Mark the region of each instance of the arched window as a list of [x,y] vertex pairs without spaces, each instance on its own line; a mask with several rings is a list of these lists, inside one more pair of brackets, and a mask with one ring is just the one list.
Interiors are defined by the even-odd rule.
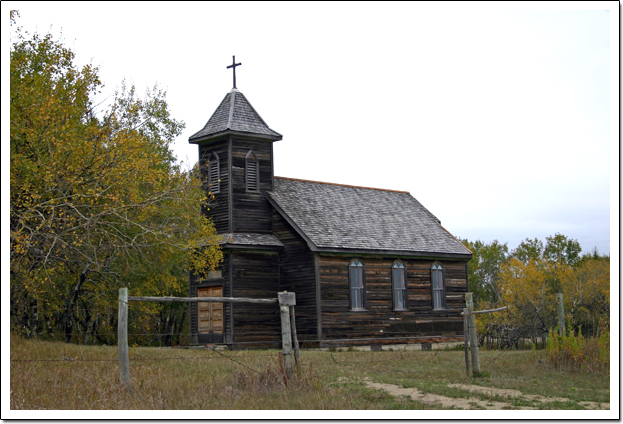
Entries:
[[445,309],[446,305],[445,298],[445,288],[443,274],[443,270],[442,265],[435,261],[431,269],[432,292],[433,302],[433,309]]
[[405,267],[400,260],[396,260],[392,266],[392,280],[393,298],[393,302],[394,310],[408,310],[406,282],[406,272]]
[[353,311],[364,310],[365,306],[364,289],[364,267],[361,261],[354,259],[350,262],[349,269],[349,277],[350,299],[350,309]]
[[259,163],[255,154],[251,149],[246,155],[245,160],[245,181],[246,191],[251,192],[259,192]]
[[216,194],[220,193],[220,160],[218,154],[214,151],[210,156],[207,164],[208,168],[208,191],[212,194]]

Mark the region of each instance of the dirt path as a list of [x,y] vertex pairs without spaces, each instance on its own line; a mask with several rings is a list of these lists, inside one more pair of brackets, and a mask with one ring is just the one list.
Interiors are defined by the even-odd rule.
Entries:
[[[548,397],[536,395],[525,394],[517,390],[486,387],[474,385],[455,384],[451,384],[447,387],[453,387],[477,393],[481,393],[492,396],[496,395],[514,398],[522,397],[527,400],[532,400],[544,403],[551,402],[567,402],[571,401],[570,399],[561,397]],[[579,401],[577,403],[588,409],[610,409],[610,403],[603,403],[583,401]]]
[[[504,402],[484,400],[473,398],[455,398],[429,393],[424,393],[415,388],[405,388],[390,384],[377,383],[370,380],[365,380],[366,385],[369,387],[383,390],[395,396],[408,396],[412,399],[421,402],[431,404],[439,404],[445,409],[485,409],[489,410],[512,409],[531,410],[540,409],[536,407],[518,406],[514,406],[510,403]],[[523,399],[544,402],[569,402],[568,398],[550,397],[524,394],[518,390],[493,388],[473,385],[455,384],[451,384],[447,386],[476,393],[479,393],[491,396],[500,396],[510,398],[517,398],[522,397]],[[588,409],[610,409],[609,403],[582,402],[577,402]]]

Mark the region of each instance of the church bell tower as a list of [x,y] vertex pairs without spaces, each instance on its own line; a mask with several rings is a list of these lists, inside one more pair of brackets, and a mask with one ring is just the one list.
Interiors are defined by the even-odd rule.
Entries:
[[[240,63],[235,63],[235,56],[232,65],[226,67],[233,70],[234,80],[233,88],[225,97],[202,129],[189,138],[189,142],[198,146],[201,181],[209,200],[209,210],[201,211],[211,218],[219,235],[224,260],[217,270],[204,279],[190,275],[190,296],[209,297],[273,297],[279,289],[279,253],[284,246],[273,234],[272,209],[265,194],[274,189],[273,156],[273,143],[282,139],[282,135],[269,128],[244,95],[237,89],[235,72]],[[255,309],[247,305],[224,304],[205,302],[191,305],[191,343],[224,343],[232,346],[252,340],[257,329],[255,323],[259,319],[278,333],[279,316],[272,308]]]
[[235,68],[241,64],[236,62],[234,56],[234,61],[228,68],[233,69],[234,85],[231,91],[227,94],[203,128],[189,138],[189,142],[199,146],[199,160],[202,182],[211,200],[210,214],[219,234],[234,234],[247,233],[268,234],[272,232],[270,207],[263,192],[273,190],[273,142],[281,140],[283,136],[268,126],[245,97],[236,87]]

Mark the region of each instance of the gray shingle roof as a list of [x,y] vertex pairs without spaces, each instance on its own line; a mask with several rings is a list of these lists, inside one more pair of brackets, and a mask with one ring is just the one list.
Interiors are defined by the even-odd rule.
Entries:
[[321,251],[348,250],[398,252],[403,254],[432,256],[430,255],[471,256],[471,252],[442,227],[439,220],[407,192],[392,191],[282,178],[276,177],[274,185],[274,191],[268,193],[269,200],[276,208],[310,244],[311,249]]
[[280,140],[282,135],[271,129],[268,126],[251,105],[243,94],[236,89],[232,89],[226,96],[208,121],[202,130],[189,137],[189,142],[194,143],[200,142],[225,133],[229,131],[249,134],[272,140]]

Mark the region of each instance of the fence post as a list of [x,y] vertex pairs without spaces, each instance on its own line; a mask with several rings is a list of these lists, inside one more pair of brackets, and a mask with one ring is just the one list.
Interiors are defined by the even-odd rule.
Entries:
[[118,327],[118,351],[119,359],[120,379],[121,385],[130,390],[129,358],[128,343],[128,334],[127,330],[128,320],[128,288],[120,288],[119,291]]
[[286,292],[279,292],[278,297],[280,309],[282,340],[282,346],[286,376],[288,380],[293,381],[294,379],[294,369],[292,349],[291,324],[290,321],[290,306],[295,306],[295,294]]
[[463,320],[464,342],[464,350],[465,356],[466,372],[467,378],[471,375],[469,355],[469,340],[468,317],[469,317],[467,308],[463,308]]
[[292,340],[294,353],[294,357],[295,365],[299,365],[299,353],[300,355],[298,338],[296,328],[295,313],[294,306],[289,306],[290,321],[291,329]]
[[472,371],[475,376],[479,375],[481,372],[480,367],[478,347],[478,342],[476,330],[475,315],[473,314],[474,310],[473,301],[473,294],[469,291],[466,295],[466,304],[468,312],[468,321],[469,337],[471,349],[472,363]]
[[563,337],[566,333],[565,315],[564,312],[563,293],[557,293],[558,307],[558,314],[559,334]]

